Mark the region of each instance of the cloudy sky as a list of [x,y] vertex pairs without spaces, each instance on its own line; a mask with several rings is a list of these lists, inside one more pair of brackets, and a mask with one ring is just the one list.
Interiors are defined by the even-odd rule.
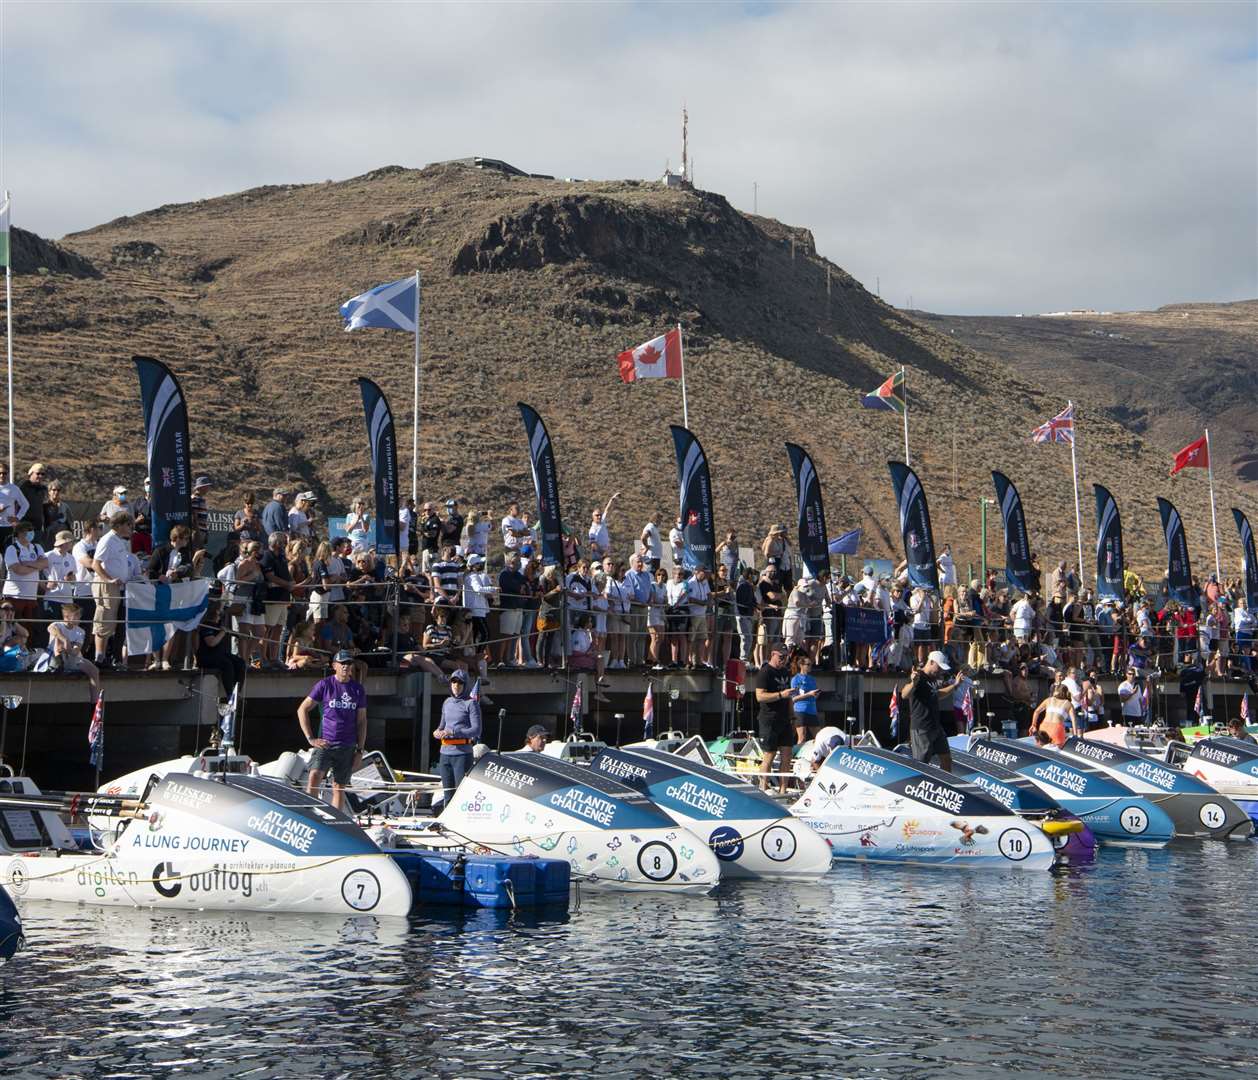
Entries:
[[385,164],[413,165],[473,154],[501,157],[532,171],[587,178],[656,177],[680,158],[680,108],[688,103],[696,182],[750,211],[756,184],[759,212],[813,229],[820,251],[896,304],[960,313],[1143,308],[1183,301],[1258,297],[1258,5],[1251,3],[1135,4],[741,4],[69,3],[4,0],[0,183],[14,192],[14,223],[53,237],[143,209],[265,184],[346,178]]

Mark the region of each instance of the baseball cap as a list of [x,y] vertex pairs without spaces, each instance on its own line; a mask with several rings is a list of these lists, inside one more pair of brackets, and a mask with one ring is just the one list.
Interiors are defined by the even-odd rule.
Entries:
[[354,656],[349,650],[341,649],[332,657],[333,663],[350,663],[354,661]]
[[484,557],[478,554],[473,554],[469,556],[468,561],[469,565],[481,565],[485,563]]
[[460,668],[453,672],[449,677],[449,681],[453,682],[457,681],[466,684],[468,680],[467,672],[463,669]]
[[541,724],[535,724],[530,726],[526,733],[526,740],[531,739],[536,736],[548,737],[549,733],[546,727]]
[[445,501],[445,505],[448,507],[457,505],[457,501],[453,498],[450,498]]
[[296,499],[309,502],[317,501],[314,491],[304,491],[296,495]]
[[273,489],[273,495],[287,495],[290,493],[291,489],[284,487],[280,486]]
[[952,669],[947,658],[943,652],[937,650],[931,652],[928,656],[928,661],[934,661],[941,669],[947,671]]
[[208,487],[212,485],[209,476],[201,475],[196,478],[193,484],[194,488]]
[[128,490],[126,486],[121,484],[117,485],[113,488],[113,494],[116,495],[122,494],[126,494]]

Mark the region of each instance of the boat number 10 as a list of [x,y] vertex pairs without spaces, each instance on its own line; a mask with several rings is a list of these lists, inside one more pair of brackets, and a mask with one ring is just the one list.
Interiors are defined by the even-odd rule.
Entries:
[[1020,829],[1014,828],[1008,828],[999,836],[998,849],[1003,856],[1013,861],[1022,861],[1030,855],[1032,848],[1031,840],[1027,833]]

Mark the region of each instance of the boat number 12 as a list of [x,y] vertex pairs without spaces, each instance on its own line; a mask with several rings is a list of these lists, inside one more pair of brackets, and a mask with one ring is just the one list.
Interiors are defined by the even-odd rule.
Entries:
[[1144,809],[1132,806],[1123,810],[1120,815],[1120,823],[1124,830],[1132,834],[1141,834],[1147,830],[1149,823],[1148,815]]

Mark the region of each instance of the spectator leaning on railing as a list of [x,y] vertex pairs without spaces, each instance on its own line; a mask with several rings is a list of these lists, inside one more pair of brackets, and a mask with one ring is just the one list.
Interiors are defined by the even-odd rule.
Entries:
[[[118,627],[123,599],[123,588],[130,572],[129,560],[132,519],[129,513],[120,510],[109,519],[109,529],[97,543],[92,557],[94,614],[93,633],[95,640],[97,667],[106,667],[110,641]],[[120,656],[111,658],[113,666],[122,667]]]

